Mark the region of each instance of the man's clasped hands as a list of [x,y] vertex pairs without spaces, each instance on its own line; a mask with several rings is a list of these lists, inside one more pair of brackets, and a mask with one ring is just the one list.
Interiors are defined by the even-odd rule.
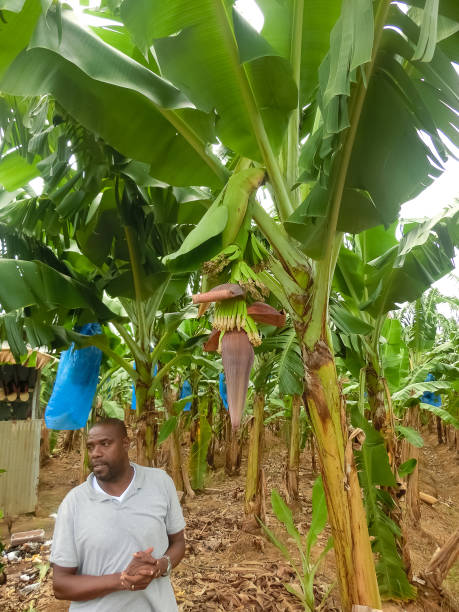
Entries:
[[133,558],[127,567],[121,574],[120,578],[122,587],[126,590],[144,590],[150,583],[154,579],[163,575],[167,568],[167,559],[163,558],[157,559],[152,556],[153,547],[142,551],[134,553]]

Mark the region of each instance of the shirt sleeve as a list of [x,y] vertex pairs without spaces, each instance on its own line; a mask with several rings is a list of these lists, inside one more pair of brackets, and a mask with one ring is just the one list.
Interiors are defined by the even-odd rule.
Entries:
[[166,519],[166,529],[168,534],[174,534],[183,530],[186,524],[183,515],[182,509],[178,498],[176,489],[173,480],[166,473],[166,480],[165,484],[168,497],[168,509]]
[[74,520],[73,505],[70,496],[67,496],[61,504],[58,510],[53,537],[52,545],[51,549],[50,562],[54,563],[63,567],[78,567],[79,563],[75,544],[74,531]]

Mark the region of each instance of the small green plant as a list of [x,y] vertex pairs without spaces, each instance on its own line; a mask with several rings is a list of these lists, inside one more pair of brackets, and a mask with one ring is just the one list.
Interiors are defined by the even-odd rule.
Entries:
[[45,578],[48,572],[50,567],[50,563],[45,562],[47,563],[40,562],[42,563],[38,563],[34,564],[37,569],[38,569],[39,573],[39,582],[42,582]]
[[294,560],[285,542],[279,540],[273,532],[265,525],[260,524],[270,540],[279,550],[295,572],[300,585],[300,591],[288,583],[284,584],[285,588],[299,599],[307,612],[320,611],[323,607],[328,596],[334,585],[330,585],[318,606],[315,605],[314,590],[314,582],[315,576],[326,554],[333,546],[333,539],[329,538],[324,549],[314,562],[312,553],[319,535],[325,527],[328,515],[322,481],[321,477],[317,477],[313,487],[312,502],[312,519],[309,531],[305,537],[301,535],[295,525],[291,511],[275,488],[271,493],[271,505],[276,517],[284,526],[289,536],[295,541],[300,557],[300,563]]

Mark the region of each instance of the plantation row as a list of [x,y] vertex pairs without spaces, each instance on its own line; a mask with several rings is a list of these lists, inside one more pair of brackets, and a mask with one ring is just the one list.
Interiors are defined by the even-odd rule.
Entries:
[[[159,446],[167,440],[175,486],[189,495],[203,487],[216,436],[227,437],[229,472],[236,470],[242,437],[250,420],[249,455],[244,507],[249,520],[261,518],[263,424],[288,421],[290,445],[286,487],[292,500],[298,493],[298,449],[312,436],[318,454],[344,612],[359,604],[381,609],[381,598],[415,598],[400,551],[403,520],[395,511],[401,482],[406,489],[406,515],[419,521],[416,451],[422,443],[418,426],[428,417],[458,428],[457,301],[427,290],[451,271],[458,239],[459,206],[446,201],[444,211],[426,221],[400,221],[399,208],[438,177],[458,140],[459,78],[451,62],[457,50],[457,8],[454,2],[408,3],[407,12],[387,0],[320,3],[257,1],[265,22],[259,32],[244,19],[232,1],[111,0],[76,13],[62,4],[32,0],[3,0],[1,13],[0,86],[0,335],[19,362],[31,346],[56,353],[75,344],[65,358],[75,359],[74,372],[92,371],[92,393],[86,404],[77,402],[78,376],[61,393],[72,400],[73,430],[85,425],[97,386],[92,414],[120,415],[134,386],[137,463],[154,466]],[[190,466],[182,460],[182,432],[190,428]],[[230,425],[221,404],[219,374],[224,373]],[[447,300],[452,317],[441,316],[435,306]],[[47,424],[53,428],[51,408],[63,403],[51,397]]]

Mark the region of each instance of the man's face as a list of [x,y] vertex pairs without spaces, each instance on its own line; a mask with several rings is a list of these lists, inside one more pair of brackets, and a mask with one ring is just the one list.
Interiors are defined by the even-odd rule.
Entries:
[[93,472],[97,479],[101,481],[114,481],[124,471],[128,462],[128,449],[129,443],[127,438],[123,437],[119,431],[115,426],[107,425],[96,425],[89,431],[87,442],[87,447],[90,465]]

